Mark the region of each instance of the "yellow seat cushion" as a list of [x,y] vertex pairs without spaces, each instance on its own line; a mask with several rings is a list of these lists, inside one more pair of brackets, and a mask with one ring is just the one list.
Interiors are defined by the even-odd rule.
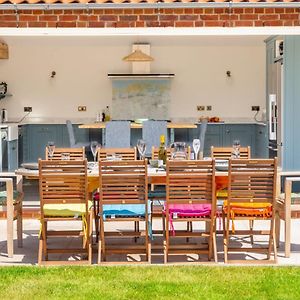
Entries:
[[[272,213],[272,204],[270,203],[255,203],[250,202],[246,203],[231,203],[230,206],[230,213],[233,219],[236,215],[252,216],[265,217],[270,217]],[[224,211],[227,212],[227,202],[225,199],[223,206]]]
[[228,196],[228,191],[226,190],[218,190],[216,193],[216,197],[219,198],[227,198]]
[[[79,217],[83,216],[86,212],[86,208],[84,203],[77,203],[73,204],[45,204],[43,207],[44,215],[48,217]],[[88,208],[90,209],[92,206],[92,201],[88,201]]]

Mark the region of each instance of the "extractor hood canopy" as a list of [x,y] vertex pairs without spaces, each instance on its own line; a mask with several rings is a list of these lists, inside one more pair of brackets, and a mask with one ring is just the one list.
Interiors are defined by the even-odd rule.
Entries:
[[176,75],[173,73],[143,73],[139,74],[127,73],[108,73],[108,78],[115,79],[113,78],[120,79],[125,78],[123,79],[130,78],[128,79],[133,78],[172,78]]

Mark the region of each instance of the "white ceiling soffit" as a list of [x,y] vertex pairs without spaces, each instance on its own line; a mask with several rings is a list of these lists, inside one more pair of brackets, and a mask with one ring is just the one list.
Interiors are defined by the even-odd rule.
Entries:
[[171,28],[0,28],[0,37],[11,36],[215,36],[256,35],[300,35],[300,27],[243,27],[227,28],[223,27],[177,28],[169,27]]

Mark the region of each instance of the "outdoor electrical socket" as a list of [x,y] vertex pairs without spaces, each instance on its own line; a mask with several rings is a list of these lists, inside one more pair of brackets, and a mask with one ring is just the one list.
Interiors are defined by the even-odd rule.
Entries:
[[24,112],[32,112],[32,107],[24,107]]
[[197,111],[204,111],[205,110],[205,106],[197,106]]
[[78,111],[81,112],[85,112],[87,109],[87,107],[85,106],[78,106]]
[[252,111],[258,111],[256,112],[260,111],[260,106],[252,106]]
[[212,106],[210,105],[209,104],[206,108],[207,111],[211,111],[212,110]]

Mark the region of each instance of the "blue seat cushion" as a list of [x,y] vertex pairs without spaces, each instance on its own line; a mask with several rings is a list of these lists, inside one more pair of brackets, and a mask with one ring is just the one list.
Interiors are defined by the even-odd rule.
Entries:
[[109,217],[113,216],[118,217],[130,217],[141,216],[145,216],[145,205],[143,204],[114,204],[110,205],[103,205],[103,214],[105,217]]

